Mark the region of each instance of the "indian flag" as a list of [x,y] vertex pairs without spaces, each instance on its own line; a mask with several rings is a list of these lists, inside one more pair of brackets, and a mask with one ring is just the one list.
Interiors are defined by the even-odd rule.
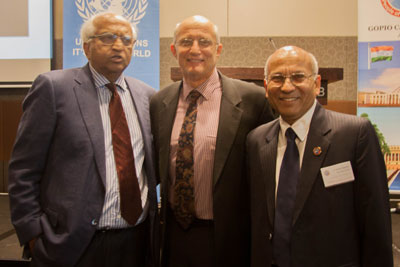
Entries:
[[393,52],[394,49],[393,46],[376,46],[370,48],[371,56],[370,54],[371,60],[371,62],[384,61],[390,61],[392,60]]

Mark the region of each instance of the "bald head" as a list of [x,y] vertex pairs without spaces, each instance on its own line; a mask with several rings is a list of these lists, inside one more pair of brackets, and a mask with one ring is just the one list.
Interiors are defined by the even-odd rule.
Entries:
[[266,80],[268,78],[270,66],[269,65],[271,61],[287,61],[291,59],[297,58],[301,58],[302,59],[309,64],[310,69],[311,73],[316,74],[318,73],[318,63],[314,55],[299,47],[293,46],[285,46],[281,48],[280,48],[274,52],[274,53],[269,56],[266,62],[264,72]]
[[210,32],[213,36],[214,37],[217,44],[221,43],[220,42],[220,39],[218,31],[218,27],[211,21],[207,18],[203,16],[199,15],[195,15],[185,19],[181,22],[177,24],[174,32],[174,36],[173,43],[175,43],[177,39],[177,36],[179,36],[181,30],[187,28],[208,28]]
[[187,18],[177,25],[174,34],[174,40],[170,47],[172,53],[177,60],[181,68],[184,80],[192,87],[195,88],[203,83],[214,73],[217,62],[222,50],[222,45],[220,42],[217,27],[208,19],[202,16],[196,15],[191,17]]
[[292,46],[285,46],[274,52],[268,59],[266,63],[265,72],[266,77],[264,81],[264,85],[266,89],[266,94],[271,105],[280,114],[282,119],[291,125],[303,116],[313,106],[316,96],[320,93],[321,78],[318,74],[318,69],[317,62],[312,54],[298,47]]

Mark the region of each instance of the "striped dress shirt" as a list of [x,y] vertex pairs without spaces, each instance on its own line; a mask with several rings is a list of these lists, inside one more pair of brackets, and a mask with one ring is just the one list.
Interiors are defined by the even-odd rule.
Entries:
[[176,157],[179,137],[186,111],[189,105],[187,97],[192,90],[200,91],[201,95],[197,101],[197,116],[194,137],[194,189],[196,217],[202,219],[213,219],[213,201],[212,192],[213,178],[214,158],[219,119],[222,90],[220,79],[217,71],[215,68],[213,73],[208,80],[197,88],[191,88],[183,79],[183,89],[180,94],[176,115],[171,135],[170,150],[170,176],[172,180],[172,185],[170,188],[170,202],[173,203],[173,193],[175,181],[176,165]]
[[[131,227],[121,216],[119,190],[119,185],[116,167],[113,150],[111,129],[109,113],[109,104],[111,97],[111,92],[105,85],[110,82],[104,76],[100,74],[89,64],[97,92],[99,101],[99,105],[104,132],[106,172],[106,191],[102,214],[99,221],[98,229],[118,229]],[[143,212],[139,218],[137,224],[143,222],[147,215],[148,209],[147,197],[148,193],[147,177],[143,166],[145,157],[144,146],[141,130],[133,100],[124,78],[123,74],[116,80],[117,90],[120,96],[123,108],[125,113],[130,134],[135,161],[136,175],[138,179],[142,202]]]

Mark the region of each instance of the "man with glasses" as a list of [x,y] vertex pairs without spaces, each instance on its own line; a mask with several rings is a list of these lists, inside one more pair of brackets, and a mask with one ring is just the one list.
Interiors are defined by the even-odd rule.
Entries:
[[318,74],[318,65],[314,56],[301,48],[290,46],[277,49],[268,59],[265,66],[265,83],[266,94],[271,104],[280,114],[279,118],[252,131],[247,137],[247,156],[251,201],[251,267],[275,266],[284,267],[305,266],[309,267],[350,266],[393,266],[392,251],[391,219],[389,212],[388,186],[384,161],[374,128],[368,120],[358,117],[325,110],[316,100],[320,87],[321,78]]
[[133,267],[156,266],[158,261],[155,238],[157,207],[153,147],[150,127],[149,100],[155,91],[141,81],[125,76],[123,72],[130,62],[133,48],[137,35],[135,30],[127,20],[113,13],[102,13],[93,17],[83,24],[81,30],[84,51],[89,63],[81,68],[54,71],[40,75],[34,82],[23,104],[23,112],[9,167],[9,190],[11,215],[20,243],[25,246],[25,253],[31,255],[33,266],[128,266]]
[[158,163],[159,176],[162,183],[162,265],[172,267],[220,267],[249,266],[250,244],[249,198],[245,172],[245,139],[248,132],[257,126],[273,119],[271,111],[262,89],[256,85],[228,78],[217,71],[216,64],[222,49],[216,25],[203,16],[194,16],[186,19],[176,26],[171,51],[176,58],[183,74],[183,81],[175,83],[161,90],[151,99],[151,108],[152,128]]

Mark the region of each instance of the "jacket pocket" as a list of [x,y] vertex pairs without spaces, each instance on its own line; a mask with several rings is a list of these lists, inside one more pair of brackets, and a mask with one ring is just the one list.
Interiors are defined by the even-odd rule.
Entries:
[[58,213],[54,211],[49,208],[45,208],[44,211],[46,215],[51,226],[55,228],[58,226]]

